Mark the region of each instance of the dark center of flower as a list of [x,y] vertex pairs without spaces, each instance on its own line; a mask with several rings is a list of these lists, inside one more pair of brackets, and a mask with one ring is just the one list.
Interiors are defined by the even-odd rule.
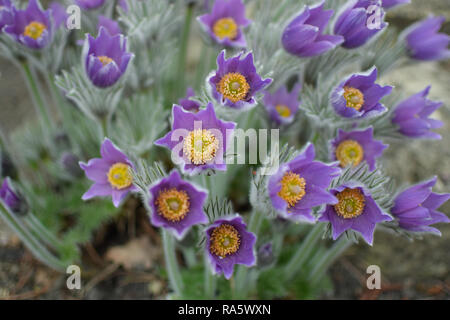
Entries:
[[99,56],[97,57],[103,65],[104,66],[105,66],[114,61],[114,60],[110,58],[107,56]]
[[232,226],[228,224],[222,224],[214,229],[212,232],[210,242],[210,252],[222,258],[234,253],[239,249],[240,245],[240,235],[238,231]]
[[26,26],[24,31],[22,35],[27,36],[35,40],[36,40],[41,37],[42,33],[48,28],[45,25],[39,22],[35,21],[33,21]]
[[358,217],[363,213],[365,205],[365,200],[364,196],[359,189],[354,189],[346,188],[335,196],[338,198],[338,204],[334,205],[335,212],[341,217],[345,219],[349,219]]
[[288,118],[291,114],[291,112],[289,108],[287,106],[283,105],[277,105],[275,108],[279,115],[284,118]]
[[286,172],[281,180],[281,190],[277,193],[281,198],[287,202],[289,207],[293,207],[299,201],[303,198],[306,192],[305,191],[306,183],[305,179],[294,173],[290,171]]
[[222,18],[216,21],[213,27],[213,31],[216,36],[220,39],[228,38],[232,40],[236,38],[238,34],[238,27],[236,23],[233,18],[229,17],[225,18]]
[[155,202],[157,207],[157,212],[165,218],[170,221],[174,222],[179,221],[184,219],[189,211],[190,206],[189,197],[186,192],[182,190],[177,190],[175,187],[170,189],[161,191],[158,196]]
[[344,87],[344,97],[346,101],[346,106],[352,108],[353,108],[359,111],[362,107],[364,104],[364,96],[362,92],[358,89],[351,87],[346,87],[348,86]]
[[226,98],[235,103],[241,100],[245,99],[250,89],[250,87],[246,79],[242,74],[238,73],[229,73],[222,77],[217,86],[217,90]]
[[108,176],[108,180],[112,187],[113,187],[120,190],[128,187],[131,186],[133,180],[130,168],[130,166],[124,163],[116,163],[110,167],[109,171],[107,175]]
[[337,159],[340,163],[340,167],[345,167],[349,165],[349,164],[353,164],[354,167],[360,164],[363,159],[364,155],[364,151],[361,145],[357,141],[351,140],[345,140],[340,143],[336,149],[335,153]]
[[209,130],[205,129],[197,129],[190,132],[185,138],[183,144],[183,152],[186,157],[194,164],[199,165],[204,164],[214,159],[217,151],[219,147],[219,140]]

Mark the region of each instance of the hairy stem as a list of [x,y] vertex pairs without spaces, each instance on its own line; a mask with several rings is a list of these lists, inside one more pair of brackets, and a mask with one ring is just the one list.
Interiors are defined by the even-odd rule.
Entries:
[[172,288],[177,296],[177,298],[181,298],[183,295],[183,287],[184,287],[179,268],[176,256],[175,247],[175,240],[173,236],[166,230],[162,230],[163,240],[163,244],[165,259],[166,267],[170,284]]

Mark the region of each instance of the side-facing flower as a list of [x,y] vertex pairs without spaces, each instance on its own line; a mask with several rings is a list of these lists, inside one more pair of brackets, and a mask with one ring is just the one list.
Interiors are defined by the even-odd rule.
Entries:
[[233,273],[234,265],[239,264],[249,266],[253,266],[256,260],[255,258],[254,247],[256,240],[256,236],[251,232],[247,231],[246,225],[240,216],[236,216],[217,220],[206,229],[206,238],[205,247],[214,273],[219,274],[223,273],[226,279],[230,279]]
[[172,158],[173,162],[180,165],[182,170],[190,174],[195,174],[210,169],[222,171],[226,171],[226,165],[224,157],[228,144],[231,140],[236,123],[232,122],[224,122],[217,118],[212,103],[208,103],[205,109],[201,110],[197,113],[193,113],[183,110],[181,106],[174,105],[172,111],[172,130],[163,137],[155,142],[156,145],[166,147],[172,151]]
[[391,9],[400,5],[408,4],[412,1],[410,0],[382,0],[382,5],[385,10],[387,10]]
[[395,108],[393,112],[392,122],[399,126],[399,132],[404,135],[411,138],[441,139],[440,135],[430,130],[442,127],[444,125],[441,121],[428,118],[431,114],[442,106],[442,102],[435,102],[427,99],[427,97],[431,88],[429,85],[427,88],[399,103]]
[[409,55],[412,59],[428,61],[450,59],[450,50],[447,49],[450,42],[450,36],[444,33],[437,33],[445,21],[445,17],[431,17],[413,25],[404,31],[407,48],[409,52]]
[[245,6],[241,0],[215,0],[211,13],[203,15],[197,18],[202,27],[215,41],[221,45],[231,47],[246,47],[246,41],[242,29],[250,24],[250,20],[246,19],[245,14]]
[[[343,48],[351,49],[359,47],[368,42],[375,34],[384,29],[388,25],[383,21],[379,21],[379,25],[373,25],[370,23],[370,18],[375,14],[379,15],[380,19],[384,17],[384,11],[379,0],[354,0],[349,2],[348,6],[345,9],[340,15],[334,27],[334,33],[343,36],[345,40],[342,44]],[[381,12],[376,12],[377,9]]]
[[359,183],[348,182],[331,190],[332,194],[336,196],[338,200],[337,204],[327,206],[318,221],[327,221],[331,223],[332,229],[332,236],[335,241],[344,231],[353,230],[359,232],[368,244],[372,245],[374,232],[377,223],[385,221],[391,221],[392,219],[389,215],[385,214],[372,197],[369,190]]
[[111,36],[109,33],[104,27],[100,27],[99,34],[96,39],[87,34],[83,49],[83,59],[87,76],[95,86],[102,88],[110,87],[116,83],[126,70],[133,55],[127,51],[127,40],[122,34]]
[[193,89],[192,88],[188,88],[186,92],[186,96],[183,98],[179,100],[179,105],[183,107],[185,110],[197,113],[200,109],[200,103],[196,101],[191,100],[190,98],[195,96],[195,93]]
[[331,103],[336,113],[345,118],[366,118],[375,116],[385,112],[387,109],[379,102],[383,97],[390,94],[393,87],[389,86],[381,86],[375,83],[377,79],[377,70],[374,66],[369,72],[352,75],[342,82],[338,87],[334,89],[331,95]]
[[337,137],[331,141],[331,159],[339,161],[341,167],[345,167],[351,164],[355,166],[359,165],[362,161],[366,161],[371,171],[375,170],[376,160],[377,158],[381,157],[383,152],[388,146],[377,140],[373,140],[373,128],[370,127],[364,130],[356,130],[348,132],[338,129]]
[[268,186],[268,192],[273,206],[282,217],[296,221],[313,222],[317,219],[312,215],[312,208],[318,206],[325,204],[333,204],[337,203],[336,197],[329,192],[327,190],[333,178],[339,175],[340,169],[334,164],[330,166],[318,161],[314,161],[315,155],[314,144],[309,144],[305,151],[289,162],[281,165],[278,171],[269,179]]
[[207,192],[202,191],[189,182],[183,180],[177,170],[175,170],[167,177],[162,179],[151,186],[149,190],[150,194],[149,205],[152,212],[151,217],[151,221],[154,226],[169,229],[179,239],[183,238],[192,225],[208,223],[208,218],[203,210],[203,206],[207,196]]
[[105,0],[75,0],[75,3],[83,9],[85,10],[89,10],[96,9],[100,7],[104,4]]
[[229,59],[225,59],[225,49],[219,55],[217,59],[218,70],[208,79],[213,97],[224,106],[236,109],[245,109],[250,108],[256,105],[256,101],[254,97],[256,93],[262,90],[272,82],[272,79],[262,79],[256,70],[253,60],[253,53],[248,53],[242,59],[242,53]]
[[12,10],[12,5],[10,1],[11,0],[0,0],[0,34],[2,31],[3,27],[13,22],[13,18],[11,10]]
[[270,119],[278,125],[282,125],[291,123],[294,119],[297,112],[298,112],[300,103],[299,99],[299,95],[301,88],[301,84],[296,84],[293,88],[290,93],[285,86],[280,87],[275,93],[271,94],[270,92],[266,91],[263,101],[266,109],[269,115]]
[[395,199],[391,212],[398,222],[400,228],[413,232],[429,232],[441,235],[440,231],[430,225],[438,223],[449,223],[450,219],[443,213],[436,210],[450,199],[450,193],[440,194],[432,192],[432,188],[438,179],[435,177],[431,179],[408,188],[399,194]]
[[16,191],[9,177],[6,177],[3,182],[0,188],[0,198],[3,202],[5,206],[9,208],[13,213],[20,215],[25,215],[28,210],[28,205],[24,198],[23,198],[21,194]]
[[111,36],[114,36],[122,33],[119,25],[117,21],[110,19],[102,15],[101,14],[98,18],[98,23],[97,28],[99,31],[101,27],[103,27],[108,31]]
[[293,55],[300,57],[310,57],[320,55],[334,48],[343,42],[344,38],[339,35],[325,35],[323,33],[334,12],[333,10],[323,10],[323,7],[326,1],[323,1],[315,7],[310,7],[306,6],[304,10],[291,21],[284,31],[282,37],[282,44],[286,51]]
[[51,10],[43,10],[38,0],[30,0],[26,9],[22,10],[17,9],[13,6],[11,6],[12,18],[13,16],[12,22],[3,28],[3,31],[16,41],[32,49],[41,49],[49,45],[52,40],[53,34],[53,26],[51,20]]
[[82,197],[83,201],[96,197],[101,197],[112,196],[112,199],[114,206],[118,207],[123,199],[131,192],[138,189],[133,184],[133,179],[131,171],[134,166],[133,165],[125,154],[119,149],[106,137],[101,146],[101,158],[96,158],[89,160],[87,164],[80,162],[80,166],[85,172],[88,179],[94,182],[94,183],[86,193]]

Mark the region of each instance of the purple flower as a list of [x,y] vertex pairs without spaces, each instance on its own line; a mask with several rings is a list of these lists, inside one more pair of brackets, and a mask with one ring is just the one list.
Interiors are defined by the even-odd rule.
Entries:
[[323,33],[330,19],[334,12],[333,10],[323,10],[323,8],[325,1],[323,1],[315,7],[311,7],[306,6],[304,10],[290,22],[284,31],[282,37],[282,43],[285,50],[293,55],[301,57],[310,57],[320,55],[334,48],[343,42],[344,38],[338,35],[324,35]]
[[3,31],[16,41],[32,49],[41,49],[47,46],[52,41],[53,33],[53,26],[51,22],[51,10],[43,10],[38,0],[30,0],[28,6],[25,10],[19,10],[12,6],[11,9],[13,20],[11,23],[4,27]]
[[256,241],[256,236],[251,232],[247,231],[246,226],[241,217],[237,216],[217,220],[206,229],[206,248],[211,265],[215,274],[219,274],[223,273],[226,279],[230,279],[233,273],[234,265],[239,264],[249,266],[253,266],[255,262],[254,246]]
[[8,177],[4,179],[4,180],[2,185],[0,189],[0,198],[3,202],[5,206],[9,208],[12,212],[21,215],[25,215],[28,210],[28,206],[24,198],[15,190],[13,185]]
[[10,0],[0,0],[0,34],[2,31],[3,27],[13,22],[13,18],[11,10],[12,6]]
[[118,207],[123,199],[131,192],[138,189],[133,184],[133,180],[131,170],[134,167],[126,155],[121,151],[106,137],[101,146],[101,158],[95,158],[90,160],[87,164],[80,162],[80,167],[84,170],[87,177],[94,183],[86,193],[82,197],[83,201],[96,197],[112,196],[112,200],[115,207]]
[[377,70],[375,67],[367,73],[356,74],[352,75],[340,84],[333,92],[331,96],[331,101],[336,113],[346,118],[366,118],[375,116],[385,112],[386,108],[379,102],[383,97],[390,94],[393,87],[389,86],[381,86],[375,83],[377,76]]
[[442,102],[434,102],[426,98],[429,93],[431,87],[429,85],[427,88],[399,103],[395,108],[393,112],[392,122],[399,126],[399,131],[404,135],[411,138],[442,139],[440,135],[430,130],[443,127],[443,122],[428,118],[433,112],[442,106]]
[[216,0],[211,13],[203,15],[197,18],[202,27],[212,38],[214,40],[221,45],[229,47],[246,47],[246,41],[242,29],[250,24],[250,20],[246,19],[245,14],[245,6],[242,2],[242,0]]
[[171,230],[178,239],[182,239],[191,226],[198,224],[203,224],[208,222],[208,218],[203,210],[203,206],[207,196],[207,192],[202,191],[189,182],[182,180],[180,174],[175,170],[167,177],[162,179],[150,187],[150,197],[149,204],[152,212],[151,217],[152,224],[157,227],[163,227]]
[[388,10],[397,6],[405,4],[408,4],[412,1],[410,0],[382,0],[382,5],[384,9]]
[[301,88],[301,84],[296,84],[289,94],[289,92],[285,86],[280,87],[274,94],[270,94],[267,90],[264,97],[264,105],[272,121],[279,125],[292,123],[294,119],[297,112],[298,112],[300,103],[299,99],[299,95]]
[[269,179],[268,190],[273,207],[285,218],[297,221],[315,222],[315,218],[311,213],[313,207],[319,206],[325,204],[333,204],[337,203],[336,197],[329,193],[327,190],[333,178],[339,175],[341,170],[334,165],[327,165],[318,161],[314,161],[315,155],[314,144],[309,144],[305,151],[289,162],[281,165],[278,171]]
[[155,144],[172,150],[172,161],[177,164],[181,165],[182,171],[193,174],[210,169],[225,171],[226,167],[224,157],[228,144],[231,139],[236,124],[232,122],[226,122],[219,120],[216,116],[212,102],[208,104],[205,109],[195,113],[184,111],[182,107],[174,105],[172,111],[172,130],[164,137],[156,141]]
[[102,88],[110,87],[116,83],[126,70],[133,55],[127,51],[127,45],[126,38],[122,35],[111,36],[107,30],[103,27],[100,27],[99,34],[96,40],[88,34],[85,41],[83,51],[83,59],[85,62],[85,69],[89,78],[95,86]]
[[438,32],[445,20],[445,17],[432,17],[415,24],[405,31],[406,37],[406,45],[409,51],[410,57],[417,60],[423,60],[427,61],[434,60],[444,60],[450,58],[450,52],[447,48],[450,42],[450,36],[446,34]]
[[98,18],[98,24],[97,28],[99,31],[101,27],[103,27],[109,32],[110,36],[114,36],[120,34],[121,34],[121,30],[117,21],[110,19],[104,16],[100,15]]
[[373,140],[373,128],[371,127],[364,130],[356,130],[348,132],[338,129],[338,133],[336,138],[331,143],[332,160],[337,160],[343,168],[351,164],[355,167],[363,161],[366,161],[371,171],[375,170],[376,159],[380,157],[384,151],[388,146],[377,140]]
[[431,232],[440,235],[440,231],[429,226],[436,223],[449,223],[450,219],[444,214],[436,210],[450,199],[450,194],[439,194],[432,192],[432,187],[435,185],[437,178],[435,177],[430,180],[418,184],[408,188],[402,192],[395,198],[394,205],[391,212],[398,221],[400,227],[406,230],[414,232]]
[[369,191],[364,187],[356,183],[349,182],[331,190],[332,194],[336,196],[339,201],[335,205],[327,205],[318,221],[327,221],[331,223],[332,229],[332,236],[335,241],[344,231],[351,230],[359,232],[368,244],[372,245],[373,241],[373,235],[377,222],[389,221],[393,220],[390,216],[384,213],[371,196]]
[[87,10],[95,9],[100,7],[104,4],[105,0],[75,0],[75,3],[82,8],[82,9]]
[[256,105],[256,101],[253,96],[258,92],[262,90],[272,82],[272,79],[262,79],[257,72],[253,62],[253,54],[249,53],[241,59],[242,53],[229,59],[225,60],[225,49],[219,55],[217,59],[218,70],[208,79],[211,89],[213,97],[223,105],[236,109],[247,109]]
[[49,8],[50,8],[52,12],[52,16],[55,27],[56,28],[58,28],[66,22],[68,15],[66,12],[66,8],[58,2],[55,1],[50,4]]
[[128,12],[128,5],[126,0],[119,0],[119,6],[126,12]]
[[[370,25],[371,17],[375,14],[380,15],[381,19],[384,15],[384,11],[379,0],[352,0],[339,17],[334,27],[334,33],[343,36],[345,40],[342,45],[344,47],[348,49],[356,48],[363,45],[377,33],[386,27],[387,23],[380,21],[380,26]],[[379,14],[376,10],[382,11]],[[378,9],[373,10],[374,6]]]
[[195,96],[195,93],[193,89],[192,88],[188,88],[186,92],[186,96],[183,98],[179,100],[179,105],[183,107],[186,111],[190,111],[195,113],[199,111],[200,107],[200,103],[197,102],[190,99],[190,98]]

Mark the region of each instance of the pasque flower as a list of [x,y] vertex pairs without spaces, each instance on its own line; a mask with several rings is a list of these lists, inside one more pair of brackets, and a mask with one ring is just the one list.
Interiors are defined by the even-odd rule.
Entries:
[[50,4],[49,8],[51,9],[52,13],[53,23],[54,21],[55,28],[59,28],[60,26],[64,25],[68,16],[67,12],[66,14],[66,9],[63,5],[58,2],[55,1]]
[[172,151],[172,160],[176,163],[180,165],[183,171],[193,174],[210,169],[226,171],[226,164],[224,158],[225,152],[234,130],[236,124],[232,122],[225,122],[217,118],[212,103],[208,103],[205,109],[201,110],[197,113],[193,113],[186,111],[178,105],[174,105],[172,111],[172,130],[166,134],[166,136],[156,141],[154,144],[168,148]]
[[266,91],[263,101],[266,109],[269,115],[270,119],[278,125],[287,124],[291,123],[294,119],[297,112],[298,112],[300,103],[299,99],[299,95],[301,88],[301,84],[296,84],[289,93],[286,86],[281,86],[275,93],[271,94],[270,92]]
[[3,181],[2,185],[0,188],[0,198],[3,202],[5,206],[9,208],[13,213],[20,215],[24,215],[28,212],[28,207],[27,203],[23,197],[16,191],[9,177],[6,177]]
[[103,27],[108,31],[111,36],[117,35],[122,33],[122,32],[119,25],[117,21],[110,19],[102,15],[101,14],[98,18],[98,24],[97,28],[99,31],[101,27]]
[[331,193],[337,197],[338,201],[336,204],[327,206],[318,221],[327,221],[331,223],[332,229],[332,236],[335,241],[344,231],[353,230],[359,232],[368,244],[372,245],[374,231],[377,223],[385,221],[390,221],[393,219],[387,214],[385,214],[372,197],[369,190],[364,186],[355,182],[349,182],[331,190]]
[[351,164],[355,166],[359,165],[362,161],[366,161],[370,170],[374,170],[375,168],[377,158],[381,157],[383,152],[388,146],[377,140],[373,140],[373,128],[371,127],[364,130],[356,130],[348,132],[338,129],[337,137],[331,142],[331,159],[339,161],[341,167],[345,167]]
[[114,206],[118,207],[123,199],[131,192],[138,190],[133,184],[133,179],[131,171],[134,166],[125,154],[116,147],[109,139],[105,138],[101,146],[101,158],[96,158],[89,160],[87,164],[80,162],[80,166],[85,172],[87,178],[94,182],[94,183],[86,193],[82,197],[83,201],[96,197],[101,197],[112,196],[112,199]]
[[242,58],[242,53],[229,59],[225,59],[225,49],[219,55],[217,59],[218,70],[208,79],[213,97],[222,104],[228,107],[236,109],[246,109],[256,105],[256,101],[254,97],[256,93],[262,90],[272,82],[272,79],[262,79],[257,72],[253,62],[253,53],[248,53]]
[[431,179],[408,188],[399,194],[395,199],[391,212],[397,220],[400,227],[408,231],[415,232],[432,232],[440,235],[440,231],[430,225],[438,223],[449,223],[450,219],[443,213],[436,210],[450,199],[450,193],[440,194],[432,192],[432,188],[438,179],[435,177]]
[[101,88],[105,88],[114,85],[125,72],[133,55],[127,51],[127,40],[122,34],[112,36],[104,27],[100,27],[99,34],[96,39],[88,34],[84,43],[83,54],[83,58],[87,75],[94,85]]
[[431,17],[413,25],[404,32],[405,36],[406,44],[410,57],[417,60],[423,60],[427,61],[434,60],[442,60],[450,58],[450,50],[447,49],[450,42],[450,36],[444,33],[437,33],[446,19],[443,17]]
[[314,144],[309,144],[305,151],[289,162],[281,165],[277,173],[270,177],[268,184],[268,192],[273,206],[281,216],[292,220],[299,221],[314,222],[315,218],[311,213],[313,207],[319,206],[325,204],[336,204],[338,199],[327,190],[333,178],[339,175],[340,169],[335,165],[327,165],[318,161],[314,161],[315,155]]
[[206,229],[206,242],[205,247],[214,273],[219,274],[223,273],[226,279],[230,279],[233,273],[234,265],[239,264],[249,266],[253,266],[256,260],[255,258],[254,247],[256,240],[256,236],[251,232],[247,231],[246,225],[239,215],[234,217],[229,217],[217,220]]
[[384,11],[379,0],[351,0],[345,10],[341,13],[334,27],[334,33],[343,36],[345,40],[341,45],[347,49],[351,49],[359,47],[363,45],[368,41],[376,34],[387,26],[387,22],[381,21],[379,26],[372,25],[369,23],[372,15],[379,14],[374,11],[368,10],[378,5],[378,10],[380,10],[381,19],[384,15]]
[[183,107],[186,111],[197,112],[199,111],[200,107],[200,103],[199,103],[196,101],[191,100],[190,98],[195,96],[195,93],[193,89],[192,88],[188,88],[186,92],[186,96],[183,98],[179,100],[179,105]]
[[242,29],[250,24],[250,20],[246,19],[245,14],[245,6],[241,0],[215,0],[211,13],[203,15],[197,18],[204,30],[218,43],[224,46],[235,47],[246,47],[246,42]]
[[350,118],[364,118],[376,116],[386,111],[386,108],[379,102],[383,97],[390,94],[392,90],[392,86],[381,86],[375,83],[377,76],[377,70],[374,66],[369,72],[352,75],[345,80],[332,92],[331,101],[333,107],[336,113],[343,117]]
[[51,20],[51,10],[43,10],[38,0],[30,0],[26,9],[22,10],[17,9],[13,6],[11,6],[12,19],[11,23],[4,27],[3,31],[16,41],[32,49],[41,49],[49,45],[52,40],[53,34],[53,26]]
[[301,57],[310,57],[320,55],[334,48],[343,42],[344,38],[339,35],[325,35],[323,33],[334,12],[333,10],[324,10],[323,7],[326,1],[323,1],[315,7],[310,7],[306,6],[304,10],[290,22],[284,31],[282,37],[282,43],[285,50],[293,55]]
[[411,0],[382,0],[382,4],[383,8],[387,10],[395,7],[400,5],[407,4],[411,2]]
[[75,0],[75,3],[82,8],[82,9],[87,10],[95,9],[100,7],[104,4],[105,0]]
[[428,118],[433,112],[442,106],[442,102],[436,102],[429,100],[426,98],[429,93],[431,87],[429,85],[427,88],[399,103],[395,108],[393,112],[392,122],[399,127],[399,132],[408,137],[413,138],[441,139],[440,135],[430,130],[443,127],[443,123],[438,120]]
[[1,33],[4,26],[12,23],[13,19],[12,13],[11,10],[12,6],[10,0],[0,0],[0,33]]

